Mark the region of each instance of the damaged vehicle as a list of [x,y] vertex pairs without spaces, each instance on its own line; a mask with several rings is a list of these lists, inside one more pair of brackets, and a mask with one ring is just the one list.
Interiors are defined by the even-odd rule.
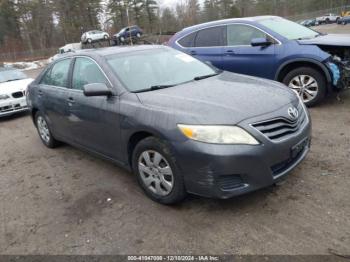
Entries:
[[261,17],[241,18],[216,21],[189,27],[176,34],[169,42],[170,46],[204,61],[208,61],[216,67],[223,70],[265,78],[282,82],[297,92],[308,106],[313,106],[321,102],[328,93],[349,89],[350,71],[350,36],[344,35],[330,35],[322,34],[311,29],[280,17],[272,16],[259,16]]
[[308,154],[311,140],[311,120],[305,105],[297,95],[282,84],[274,81],[220,71],[186,54],[165,46],[136,46],[123,48],[111,48],[81,51],[69,54],[49,65],[28,88],[27,98],[33,120],[42,141],[47,147],[54,148],[59,140],[76,146],[112,161],[134,172],[142,188],[151,199],[164,204],[171,204],[182,200],[189,193],[210,197],[224,199],[254,191],[272,185],[285,178]]

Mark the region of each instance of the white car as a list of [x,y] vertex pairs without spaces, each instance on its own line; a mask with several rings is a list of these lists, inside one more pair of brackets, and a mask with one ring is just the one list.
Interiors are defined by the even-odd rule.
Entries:
[[81,42],[85,44],[87,43],[91,43],[95,41],[106,40],[108,40],[110,37],[108,33],[102,31],[94,30],[93,31],[89,31],[83,34],[81,38]]
[[318,17],[317,16],[316,21],[320,24],[325,23],[327,24],[332,23],[336,23],[340,18],[340,16],[335,14],[329,13],[331,14],[325,14],[324,16]]
[[34,79],[29,78],[22,72],[16,69],[12,68],[0,68],[0,117],[10,115],[28,110],[26,99],[26,93],[27,87]]

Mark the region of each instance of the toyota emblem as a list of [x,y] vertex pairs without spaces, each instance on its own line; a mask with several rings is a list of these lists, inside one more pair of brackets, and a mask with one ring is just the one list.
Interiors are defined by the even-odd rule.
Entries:
[[299,116],[299,112],[298,112],[297,108],[293,107],[289,107],[291,108],[288,108],[288,114],[292,120],[296,120]]

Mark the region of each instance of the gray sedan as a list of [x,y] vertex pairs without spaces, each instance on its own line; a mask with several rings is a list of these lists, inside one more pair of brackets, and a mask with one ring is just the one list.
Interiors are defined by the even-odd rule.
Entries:
[[61,141],[83,149],[110,160],[134,172],[142,188],[150,198],[164,204],[171,204],[183,200],[187,193],[216,198],[228,198],[266,187],[283,178],[304,159],[309,150],[311,131],[311,122],[306,108],[295,93],[279,83],[267,80],[220,71],[181,52],[163,46],[137,46],[139,47],[111,48],[76,52],[61,58],[48,66],[28,88],[27,98],[40,138],[46,146],[53,148]]

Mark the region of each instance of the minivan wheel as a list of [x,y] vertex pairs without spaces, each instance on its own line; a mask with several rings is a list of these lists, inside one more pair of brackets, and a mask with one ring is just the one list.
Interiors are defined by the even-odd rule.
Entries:
[[88,38],[90,39],[87,39],[87,43],[91,44],[92,43],[92,39]]
[[48,124],[45,118],[42,114],[41,112],[37,112],[35,116],[35,122],[39,135],[39,136],[44,144],[46,146],[49,148],[54,148],[58,145],[58,141],[54,139],[51,132]]
[[302,99],[306,105],[310,107],[315,105],[319,103],[324,99],[326,92],[326,87],[327,85],[325,77],[317,70],[313,68],[309,67],[301,67],[293,70],[287,74],[284,78],[283,83],[285,84],[297,93]]
[[137,175],[138,181],[140,185],[146,194],[148,196],[153,200],[162,204],[174,204],[179,202],[185,198],[186,194],[183,178],[176,164],[176,160],[172,155],[168,146],[161,140],[153,137],[149,137],[141,141],[136,147],[133,153],[132,160],[133,171]]

